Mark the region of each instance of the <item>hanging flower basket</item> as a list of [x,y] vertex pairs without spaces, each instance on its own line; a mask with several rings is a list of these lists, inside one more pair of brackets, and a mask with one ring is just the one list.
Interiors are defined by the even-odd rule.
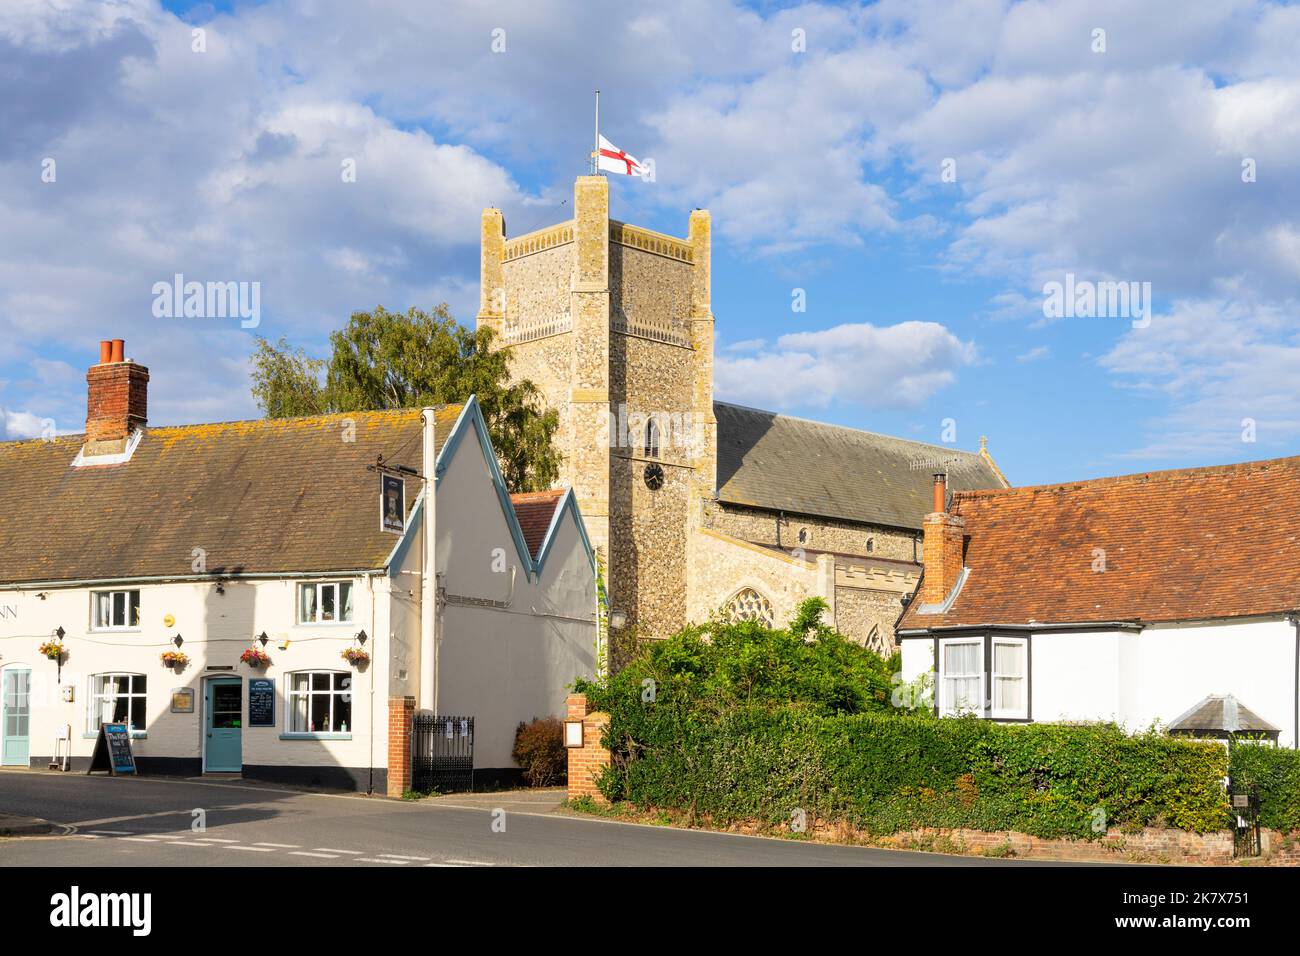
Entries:
[[252,667],[268,667],[271,663],[271,658],[263,651],[254,647],[250,647],[243,652],[240,657],[240,661]]
[[55,641],[46,641],[39,646],[38,652],[48,659],[58,661],[64,652],[63,645]]
[[353,666],[361,666],[370,663],[370,655],[364,649],[353,647],[349,647],[343,651],[341,655],[343,659]]
[[180,670],[189,663],[188,655],[180,651],[169,651],[161,654],[160,659],[165,666],[176,670]]

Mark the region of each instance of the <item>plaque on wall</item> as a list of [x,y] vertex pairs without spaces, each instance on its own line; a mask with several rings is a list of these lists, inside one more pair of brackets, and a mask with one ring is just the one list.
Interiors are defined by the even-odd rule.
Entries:
[[191,688],[174,688],[171,693],[171,705],[170,709],[172,713],[194,713],[195,691]]

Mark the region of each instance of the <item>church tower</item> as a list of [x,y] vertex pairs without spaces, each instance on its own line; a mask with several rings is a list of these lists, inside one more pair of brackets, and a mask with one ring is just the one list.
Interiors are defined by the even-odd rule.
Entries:
[[560,418],[561,483],[574,487],[590,536],[603,560],[611,608],[624,611],[641,637],[666,637],[686,622],[690,567],[688,540],[703,518],[705,503],[716,494],[716,426],[712,398],[714,330],[710,299],[711,221],[707,210],[692,212],[685,240],[609,219],[609,181],[603,176],[576,178],[572,219],[508,239],[500,210],[489,207],[482,216],[480,324],[494,328],[499,347],[511,349],[511,376],[533,381]]

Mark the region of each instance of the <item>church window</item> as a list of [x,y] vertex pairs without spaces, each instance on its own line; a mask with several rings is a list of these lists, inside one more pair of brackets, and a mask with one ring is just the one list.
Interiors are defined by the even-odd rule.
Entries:
[[645,457],[654,458],[659,458],[660,454],[660,448],[659,429],[655,420],[652,418],[646,422],[644,450]]
[[734,623],[749,621],[755,621],[768,627],[774,624],[774,613],[769,601],[752,588],[743,588],[724,607],[724,617]]
[[800,544],[804,544],[808,543],[810,535],[809,536],[809,531],[805,526],[798,531],[798,540]]
[[865,545],[866,553],[870,554],[874,552],[874,538],[868,537],[866,540]]

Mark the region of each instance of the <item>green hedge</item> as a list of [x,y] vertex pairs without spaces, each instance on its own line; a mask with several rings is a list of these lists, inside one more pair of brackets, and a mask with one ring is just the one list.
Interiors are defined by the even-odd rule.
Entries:
[[1300,829],[1300,751],[1246,742],[1239,742],[1234,745],[1230,763],[1230,772],[1235,786],[1257,787],[1260,799],[1260,822],[1263,826],[1289,833]]
[[796,808],[823,820],[844,820],[873,833],[886,834],[919,827],[966,827],[990,830],[1012,829],[1044,837],[1099,838],[1107,825],[1135,828],[1150,824],[1199,831],[1220,829],[1228,817],[1221,781],[1228,771],[1224,748],[1148,733],[1129,736],[1115,726],[1004,725],[970,718],[941,720],[869,713],[827,714],[796,706],[775,707],[766,702],[715,709],[694,705],[686,696],[670,694],[648,703],[626,695],[603,702],[612,715],[607,739],[616,757],[600,784],[605,796],[647,806],[689,809],[723,823],[755,818],[774,825],[788,822]]

